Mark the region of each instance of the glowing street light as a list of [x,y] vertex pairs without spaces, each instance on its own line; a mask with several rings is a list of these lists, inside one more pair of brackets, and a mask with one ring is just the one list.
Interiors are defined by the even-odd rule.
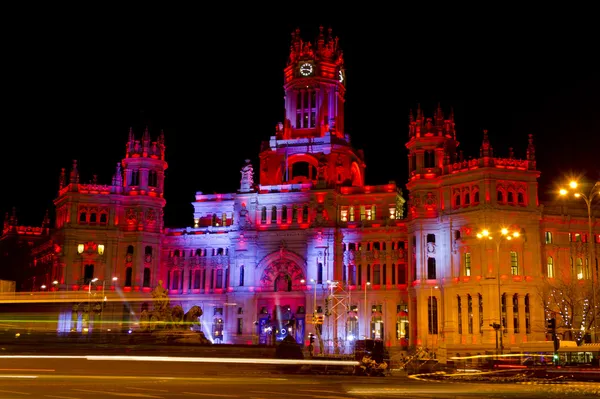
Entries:
[[558,191],[561,196],[566,196],[571,192],[575,198],[583,198],[587,206],[588,220],[588,266],[591,270],[592,292],[592,315],[590,328],[591,334],[591,342],[596,344],[597,340],[596,320],[600,314],[599,313],[596,308],[596,287],[598,283],[596,282],[597,272],[595,262],[595,245],[596,241],[592,227],[592,202],[596,197],[600,198],[600,181],[597,181],[593,186],[587,195],[578,189],[579,185],[577,181],[570,181],[568,184],[570,190],[562,188]]
[[488,229],[484,229],[477,233],[477,238],[481,240],[486,239],[492,241],[496,244],[496,260],[495,265],[497,273],[496,277],[498,294],[498,313],[499,323],[495,326],[496,322],[491,325],[496,331],[496,337],[500,334],[499,347],[498,344],[498,339],[496,339],[496,349],[497,353],[503,354],[503,333],[498,331],[504,326],[505,328],[502,318],[502,298],[501,291],[500,268],[500,245],[505,240],[509,241],[515,238],[521,237],[518,231],[512,231],[505,227],[500,230],[499,235],[492,235]]

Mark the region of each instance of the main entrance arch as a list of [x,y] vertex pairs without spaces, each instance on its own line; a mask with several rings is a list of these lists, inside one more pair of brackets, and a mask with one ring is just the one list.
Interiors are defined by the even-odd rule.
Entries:
[[261,260],[257,266],[261,270],[260,289],[257,298],[258,329],[259,343],[264,344],[273,344],[289,335],[293,336],[298,343],[303,343],[304,339],[306,303],[303,280],[306,274],[304,259],[296,253],[288,251],[283,243],[279,251],[275,251]]

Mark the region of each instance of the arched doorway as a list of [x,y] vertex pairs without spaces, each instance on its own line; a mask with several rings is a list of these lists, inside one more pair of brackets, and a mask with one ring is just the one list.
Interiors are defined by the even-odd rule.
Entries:
[[257,309],[258,319],[257,332],[260,344],[273,344],[284,339],[287,335],[292,335],[298,343],[303,343],[304,339],[306,302],[304,289],[306,285],[302,282],[305,277],[305,271],[303,266],[305,262],[303,258],[293,252],[286,250],[283,242],[280,250],[267,255],[257,266],[262,269],[259,292],[257,296]]

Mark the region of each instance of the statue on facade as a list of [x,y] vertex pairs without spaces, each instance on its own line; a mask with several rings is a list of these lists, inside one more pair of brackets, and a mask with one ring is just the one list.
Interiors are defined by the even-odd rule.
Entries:
[[250,160],[246,158],[244,165],[241,170],[241,177],[240,188],[239,192],[243,193],[252,192],[254,188],[253,173],[253,168]]

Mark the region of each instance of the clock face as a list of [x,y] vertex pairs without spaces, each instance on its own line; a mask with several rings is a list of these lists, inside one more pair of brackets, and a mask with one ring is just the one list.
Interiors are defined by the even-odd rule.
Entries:
[[308,76],[312,74],[313,72],[313,68],[312,64],[308,63],[305,63],[301,65],[300,69],[300,73],[304,76]]

